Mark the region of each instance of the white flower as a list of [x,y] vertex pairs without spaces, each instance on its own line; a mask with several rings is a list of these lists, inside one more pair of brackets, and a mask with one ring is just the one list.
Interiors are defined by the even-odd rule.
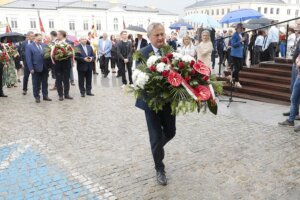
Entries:
[[191,62],[192,60],[196,61],[195,60],[192,56],[188,55],[184,55],[182,58],[182,61],[187,62]]
[[135,88],[136,89],[140,88],[143,89],[145,85],[148,81],[149,80],[149,76],[145,73],[137,69],[134,71],[132,76]]
[[162,57],[158,56],[152,55],[152,57],[151,55],[147,61],[147,66],[150,67],[155,64],[156,61]]
[[173,56],[175,60],[179,60],[180,59],[184,56],[180,53],[173,52]]
[[165,70],[170,70],[171,65],[169,64],[165,66]]
[[161,61],[158,65],[157,63],[156,70],[159,72],[163,72],[165,70],[166,66],[166,64],[162,62]]

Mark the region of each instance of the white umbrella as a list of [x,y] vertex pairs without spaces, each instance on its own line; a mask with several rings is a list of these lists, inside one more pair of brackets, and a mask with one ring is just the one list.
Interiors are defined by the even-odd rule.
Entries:
[[189,15],[184,17],[184,18],[186,21],[200,25],[203,27],[210,28],[220,28],[222,27],[220,23],[210,16],[205,14],[192,14],[194,15]]

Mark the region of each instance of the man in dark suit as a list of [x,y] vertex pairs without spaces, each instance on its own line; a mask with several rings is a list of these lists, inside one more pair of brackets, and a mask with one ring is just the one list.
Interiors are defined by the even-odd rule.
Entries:
[[[8,96],[4,94],[3,89],[3,85],[2,81],[3,77],[3,72],[4,64],[2,63],[0,63],[0,97],[8,97]],[[0,45],[0,49],[2,52],[3,48],[1,42]]]
[[[145,114],[148,127],[148,131],[150,136],[150,140],[151,148],[155,165],[155,168],[157,172],[157,180],[160,185],[167,185],[167,181],[165,173],[165,167],[163,162],[164,156],[164,146],[175,136],[176,132],[176,116],[171,114],[171,104],[164,106],[163,110],[157,113],[149,108],[146,103],[146,102],[141,99],[138,99],[135,106],[145,111]],[[151,23],[148,28],[148,36],[151,42],[151,44],[144,48],[140,50],[145,59],[149,59],[149,54],[153,53],[158,56],[162,54],[161,49],[165,44],[165,30],[163,25],[159,23]]]
[[[60,61],[56,61],[55,67],[56,79],[56,85],[59,97],[59,100],[62,101],[65,99],[63,98],[71,100],[74,99],[69,95],[70,85],[69,79],[70,77],[70,71],[72,67],[72,65],[71,58],[69,59]],[[65,44],[67,44],[66,37],[67,35],[65,31],[61,30],[57,32],[57,37],[58,43]]]
[[29,70],[32,75],[33,93],[36,103],[40,103],[40,92],[41,86],[42,84],[42,88],[43,100],[47,101],[51,101],[51,100],[48,96],[48,69],[45,64],[44,61],[44,50],[45,44],[42,43],[42,35],[40,34],[35,34],[35,39],[33,43],[29,44],[26,48],[25,54],[26,56],[26,62]]
[[21,43],[18,50],[21,56],[21,58],[23,62],[24,68],[23,85],[23,95],[25,95],[27,94],[28,86],[28,81],[30,74],[30,72],[27,65],[25,51],[26,51],[26,47],[34,41],[34,33],[31,31],[29,31],[26,35],[26,40]]
[[145,40],[141,34],[138,34],[136,39],[135,40],[135,50],[139,50],[147,46],[148,44],[146,38]]
[[[95,60],[95,58],[92,47],[89,45],[87,45],[87,40],[85,37],[81,37],[83,38],[80,38],[80,43],[77,47],[79,48],[80,52],[76,53],[76,57],[75,58],[77,62],[78,78],[80,92],[82,97],[85,97],[85,94],[89,96],[94,96],[91,91],[92,87],[92,79],[93,67],[93,63]],[[86,83],[86,87],[84,86],[85,84],[83,83]]]

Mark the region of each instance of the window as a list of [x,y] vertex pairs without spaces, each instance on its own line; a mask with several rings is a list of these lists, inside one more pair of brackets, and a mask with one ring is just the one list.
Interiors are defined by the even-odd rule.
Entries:
[[54,29],[54,21],[55,20],[51,19],[49,21],[49,29]]
[[228,14],[230,12],[230,8],[228,8],[227,11]]
[[70,20],[69,23],[69,30],[73,30],[71,31],[75,30],[75,21],[74,20]]
[[262,13],[261,12],[261,7],[258,7],[258,12]]
[[280,13],[280,9],[278,7],[276,10],[276,14],[279,15]]
[[118,20],[119,19],[115,18],[113,20],[114,31],[118,31],[119,30],[118,27]]
[[206,14],[208,15],[209,14],[209,10],[206,10],[205,13]]
[[16,18],[12,18],[11,21],[11,27],[16,29],[17,27],[18,29],[17,19]]
[[291,14],[291,10],[289,8],[287,11],[287,15],[290,15]]
[[96,30],[101,30],[101,21],[100,20],[96,22]]
[[271,8],[270,10],[270,14],[274,14],[274,8]]
[[36,20],[32,18],[31,20],[30,18],[30,27],[31,29],[35,29],[36,27]]
[[211,10],[211,15],[214,15],[214,10]]
[[299,15],[299,10],[295,10],[295,16],[298,17]]
[[219,15],[219,9],[216,10],[216,15]]
[[87,31],[89,29],[88,24],[88,20],[84,20],[83,23],[83,30]]
[[267,14],[268,13],[268,9],[266,8],[264,8],[264,14]]
[[299,5],[300,3],[300,1],[298,0],[296,0],[296,4]]
[[225,13],[225,9],[222,9],[222,15],[226,14]]

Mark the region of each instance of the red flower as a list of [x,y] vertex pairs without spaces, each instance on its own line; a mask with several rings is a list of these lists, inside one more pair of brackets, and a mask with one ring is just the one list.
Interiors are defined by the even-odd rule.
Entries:
[[193,59],[190,63],[190,67],[194,67],[192,66],[196,63],[195,62]]
[[169,76],[169,71],[165,70],[162,72],[162,76],[166,78]]
[[153,65],[149,68],[151,72],[155,72],[156,71],[156,67],[157,66]]
[[194,69],[192,69],[191,74],[195,75],[196,74],[196,70]]
[[185,67],[185,63],[181,61],[178,63],[179,68],[182,69]]
[[201,79],[204,81],[208,81],[209,80],[209,76],[205,76]]
[[161,62],[165,63],[166,65],[168,62],[168,58],[167,57],[163,57],[161,60]]
[[193,67],[197,72],[205,76],[210,76],[211,72],[211,69],[202,62],[200,61],[197,62],[199,63],[194,64]]
[[176,87],[180,86],[180,83],[181,85],[183,79],[182,78],[179,73],[175,72],[170,72],[168,78],[169,83],[173,86]]
[[173,54],[171,53],[169,53],[165,56],[169,59],[172,59],[173,58]]
[[206,101],[210,99],[211,97],[211,92],[209,88],[209,87],[201,85],[197,86],[195,89],[195,91],[198,95],[200,100],[202,101]]
[[190,82],[191,78],[190,76],[186,76],[185,79],[186,82]]

